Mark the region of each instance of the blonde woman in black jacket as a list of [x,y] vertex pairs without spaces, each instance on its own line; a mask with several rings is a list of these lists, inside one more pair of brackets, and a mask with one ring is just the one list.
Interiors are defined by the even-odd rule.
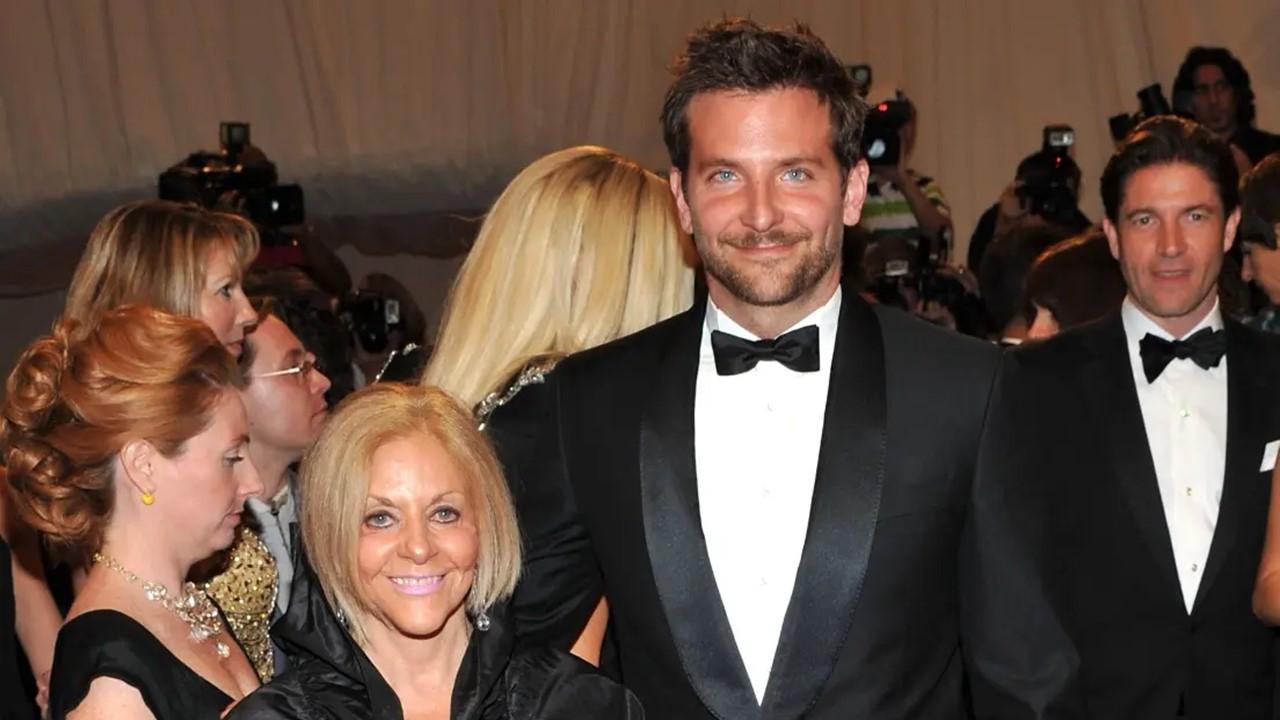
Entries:
[[289,670],[238,705],[228,717],[232,720],[407,718],[469,720],[640,719],[644,714],[632,694],[569,654],[554,650],[517,649],[503,604],[517,581],[520,565],[519,535],[511,500],[496,457],[469,413],[439,388],[376,384],[348,398],[332,417],[301,466],[301,532],[309,563],[300,563],[290,607],[275,632],[289,659]]

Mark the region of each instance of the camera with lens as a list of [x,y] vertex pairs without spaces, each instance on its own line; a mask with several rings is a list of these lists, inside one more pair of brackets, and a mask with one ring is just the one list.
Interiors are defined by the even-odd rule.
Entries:
[[339,302],[338,314],[364,351],[370,354],[377,354],[385,351],[389,348],[391,334],[401,326],[400,307],[399,301],[369,290],[361,290],[349,294]]
[[951,269],[930,252],[928,243],[913,244],[905,237],[884,238],[868,249],[864,261],[870,280],[865,289],[878,303],[917,313],[932,304],[945,308],[954,320],[956,329],[967,334],[980,334],[980,303]]
[[1124,140],[1137,124],[1148,118],[1171,113],[1171,108],[1164,95],[1160,84],[1156,83],[1143,88],[1136,93],[1140,106],[1140,111],[1133,114],[1123,113],[1110,117],[1108,121],[1111,134],[1115,142],[1120,142]]
[[897,164],[902,152],[900,130],[911,119],[911,107],[909,101],[899,92],[895,99],[886,100],[870,107],[866,117],[861,145],[862,155],[871,166],[893,166]]
[[[216,152],[197,151],[159,175],[159,198],[167,200],[196,203],[206,208],[222,208],[230,202],[234,211],[245,216],[265,231],[278,231],[283,227],[302,224],[306,220],[302,188],[295,184],[279,185],[276,167],[262,152],[251,145],[248,123],[222,122],[220,126],[220,150]],[[263,232],[265,243],[278,232]]]
[[1026,163],[1019,177],[1021,181],[1015,192],[1022,206],[1032,213],[1053,224],[1068,225],[1072,223],[1077,214],[1078,190],[1074,185],[1078,180],[1073,162],[1070,158],[1070,150],[1074,143],[1074,130],[1068,125],[1052,125],[1044,128],[1044,137],[1041,152],[1034,162]]

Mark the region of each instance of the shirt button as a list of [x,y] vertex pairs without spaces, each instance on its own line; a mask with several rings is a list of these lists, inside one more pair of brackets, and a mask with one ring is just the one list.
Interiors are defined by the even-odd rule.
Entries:
[[766,587],[768,586],[768,582],[767,578],[761,576],[760,581],[760,586],[762,587]]
[[1181,408],[1179,412],[1180,417],[1184,419],[1189,418],[1191,414],[1189,410],[1185,408]]
[[1192,565],[1191,563],[1191,571],[1193,572],[1197,572],[1198,570],[1198,564],[1193,563]]
[[1186,494],[1188,497],[1192,496],[1192,488],[1188,486],[1185,490]]

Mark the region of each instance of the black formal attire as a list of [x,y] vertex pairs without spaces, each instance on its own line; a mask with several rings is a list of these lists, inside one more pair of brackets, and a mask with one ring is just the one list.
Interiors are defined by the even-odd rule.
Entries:
[[1242,150],[1250,160],[1255,165],[1268,155],[1280,151],[1280,135],[1273,134],[1256,128],[1252,126],[1241,126],[1228,141]]
[[717,587],[702,534],[694,444],[694,398],[706,309],[705,296],[680,315],[610,344],[567,358],[540,384],[532,384],[492,415],[489,426],[515,495],[526,542],[525,574],[513,602],[520,634],[527,642],[570,645],[603,592],[608,597],[622,680],[639,696],[651,718],[740,720],[784,718],[968,718],[962,687],[968,657],[974,696],[985,717],[1044,717],[1067,697],[1074,662],[1047,604],[1039,602],[1040,581],[1030,576],[999,496],[972,483],[980,430],[1000,353],[994,346],[948,333],[893,309],[873,307],[846,291],[840,311],[806,539],[762,703],[753,692]]
[[[289,609],[272,628],[274,639],[288,656],[288,670],[240,701],[226,720],[398,720],[404,716],[398,697],[332,612],[307,563],[294,554],[296,566]],[[582,661],[562,651],[516,649],[514,632],[505,606],[497,606],[488,613],[487,630],[473,629],[452,693],[450,717],[454,720],[576,720],[583,718],[606,720],[643,720],[644,712],[632,694]]]
[[1023,503],[1039,528],[1051,593],[1080,656],[1079,682],[1090,718],[1124,720],[1199,718],[1263,719],[1273,717],[1276,635],[1252,616],[1251,599],[1267,521],[1271,472],[1262,469],[1265,445],[1280,436],[1280,340],[1226,319],[1226,411],[1225,466],[1217,517],[1207,547],[1207,561],[1185,561],[1186,569],[1200,573],[1189,610],[1192,589],[1180,577],[1139,393],[1133,364],[1121,311],[1101,320],[1010,352],[997,391],[999,413],[991,419],[992,471],[1007,474],[1006,483],[1030,499]]
[[183,663],[143,626],[125,614],[112,610],[96,610],[84,613],[67,622],[58,634],[50,682],[49,713],[50,720],[61,720],[84,700],[93,681],[100,677],[114,678],[135,687],[157,720],[213,720],[218,718],[234,700]]
[[0,699],[0,720],[25,720],[32,716],[18,666],[18,645],[15,629],[15,609],[11,559],[8,545],[0,537]]

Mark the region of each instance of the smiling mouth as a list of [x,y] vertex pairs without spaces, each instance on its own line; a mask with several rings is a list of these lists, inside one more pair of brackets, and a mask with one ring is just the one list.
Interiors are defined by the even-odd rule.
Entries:
[[441,587],[444,575],[429,575],[427,576],[389,576],[388,578],[397,588],[400,592],[410,595],[425,595],[433,593]]

